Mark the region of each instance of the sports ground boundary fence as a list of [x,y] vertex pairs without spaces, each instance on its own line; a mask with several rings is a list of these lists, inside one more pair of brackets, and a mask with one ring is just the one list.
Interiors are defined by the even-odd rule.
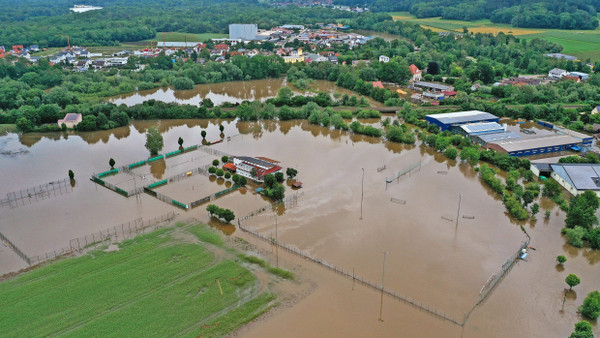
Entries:
[[18,191],[7,193],[7,197],[0,200],[0,207],[7,207],[14,208],[20,205],[23,206],[27,203],[31,204],[31,203],[57,196],[66,193],[72,192],[73,188],[70,183],[70,178],[51,182],[33,187],[28,188]]
[[15,245],[5,236],[1,233],[0,234],[0,240],[1,240],[14,252],[29,265],[31,265],[31,259]]
[[99,244],[107,242],[115,243],[135,237],[141,233],[167,226],[178,216],[174,211],[169,213],[146,220],[140,218],[124,223],[110,227],[100,231],[69,240],[69,246],[61,248],[39,255],[28,257],[27,261],[29,265],[34,265],[42,263],[46,261],[55,259],[82,252],[86,249],[94,247]]
[[298,198],[302,197],[304,194],[304,192],[298,192],[283,199],[285,200],[275,202],[269,205],[264,206],[254,210],[245,216],[238,219],[241,221],[243,221],[255,216],[259,215],[280,205],[283,203],[287,208],[293,207],[297,205]]
[[144,191],[143,187],[135,188],[131,190],[127,191],[116,186],[110,183],[103,180],[96,175],[93,175],[91,179],[91,181],[92,181],[100,185],[105,187],[110,190],[117,192],[119,194],[125,196],[123,197],[128,197],[136,195],[141,193]]
[[327,262],[319,258],[313,256],[294,247],[277,241],[273,238],[262,234],[249,228],[245,227],[240,219],[238,219],[238,226],[241,230],[281,248],[298,256],[313,262],[338,274],[353,280],[354,282],[358,282],[377,291],[379,291],[393,298],[404,302],[428,313],[434,316],[460,326],[464,326],[463,321],[455,319],[436,309],[422,302],[403,295],[395,291],[382,286],[350,271],[345,270]]
[[[353,271],[348,271],[327,262],[295,247],[278,241],[274,238],[263,234],[253,229],[244,226],[243,221],[261,214],[275,206],[276,203],[262,207],[242,217],[238,218],[238,227],[243,231],[270,243],[298,256],[318,264],[336,273],[360,283],[366,286],[386,294],[391,297],[415,307],[433,316],[452,323],[459,326],[464,327],[471,314],[491,293],[511,269],[519,258],[523,249],[528,247],[531,239],[526,231],[527,240],[521,244],[518,250],[509,257],[501,267],[500,271],[492,275],[484,285],[481,290],[478,299],[469,311],[464,313],[464,317],[460,320],[452,317],[421,301],[409,297],[364,278]],[[292,200],[297,204],[297,196]]]
[[420,171],[421,167],[421,162],[420,160],[417,162],[413,163],[407,167],[400,170],[396,172],[390,177],[386,177],[386,189],[388,184],[393,182],[395,180],[399,180],[400,177],[406,174],[410,175],[412,171],[418,168]]

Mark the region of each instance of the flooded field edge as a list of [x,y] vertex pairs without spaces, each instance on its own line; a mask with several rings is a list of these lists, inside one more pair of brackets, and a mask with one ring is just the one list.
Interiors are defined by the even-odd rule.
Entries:
[[[2,137],[4,149],[21,149],[25,144],[27,151],[18,155],[0,157],[1,166],[8,169],[11,177],[27,177],[28,186],[63,177],[68,169],[75,170],[77,183],[72,193],[7,210],[2,210],[0,231],[31,251],[51,249],[52,243],[61,243],[67,233],[71,238],[142,216],[156,215],[176,209],[148,196],[128,200],[87,181],[86,175],[106,170],[109,157],[113,157],[120,166],[146,157],[143,132],[150,126],[158,124],[165,137],[165,150],[175,149],[177,137],[183,137],[188,145],[200,142],[200,130],[207,129],[209,139],[219,137],[218,124],[224,122],[226,135],[240,135],[216,147],[236,155],[265,156],[278,159],[286,166],[298,168],[305,187],[305,195],[298,206],[279,212],[279,240],[308,251],[349,271],[354,267],[372,281],[381,277],[381,248],[390,250],[385,285],[402,287],[408,294],[434,298],[446,310],[460,304],[459,315],[473,300],[469,290],[478,290],[490,273],[496,270],[524,237],[518,226],[505,216],[504,208],[496,196],[482,185],[470,166],[446,161],[443,156],[423,147],[405,146],[313,126],[304,121],[273,122],[199,121],[136,121],[129,127],[113,131],[64,136],[60,133],[19,138],[15,133]],[[560,250],[568,253],[570,266],[585,281],[578,290],[584,295],[600,282],[593,272],[598,259],[581,250],[565,247],[560,232],[564,215],[557,211],[552,218],[525,225],[537,250],[527,260],[516,265],[502,283],[472,316],[465,330],[466,336],[475,336],[492,329],[499,335],[513,333],[517,326],[523,332],[570,332],[575,311],[572,304],[559,316],[550,313],[532,314],[523,310],[507,312],[510,302],[522,302],[535,308],[542,306],[554,309],[554,288],[564,283],[564,273],[546,268]],[[418,327],[431,327],[430,336],[446,331],[445,325],[431,325],[436,321],[398,305],[392,305],[399,312],[389,315],[397,320],[400,315],[420,317],[414,324],[399,320],[405,326],[358,322],[352,323],[336,318],[355,329],[358,323],[382,333],[403,332],[418,334]],[[265,205],[265,200],[251,192],[237,192],[217,200],[218,204],[235,210],[238,217]],[[456,207],[447,203],[460,189],[466,197],[464,212],[476,216],[476,222],[462,221],[460,236],[452,238],[453,234],[440,216],[456,214]],[[383,182],[387,172],[377,174],[374,170],[384,164],[391,170],[397,170],[418,159],[425,160],[423,170],[385,189]],[[308,273],[322,280],[315,292],[321,296],[324,289],[344,298],[333,286],[347,280],[312,267]],[[301,303],[316,304],[313,293],[292,308],[272,316],[278,318],[303,310],[301,317],[314,320],[314,314]],[[358,219],[361,166],[367,169],[364,219],[369,223]],[[263,221],[251,225],[269,236],[274,229],[273,216],[265,215]],[[541,289],[550,295],[533,300],[529,295],[536,286],[536,276],[548,276]],[[20,189],[24,180],[3,182],[3,189],[8,192]],[[275,324],[269,320],[252,325],[249,336]],[[429,281],[412,286],[406,274],[428,276]],[[433,285],[443,285],[464,301],[448,298]],[[481,275],[465,283],[466,289],[457,288],[456,277]],[[185,214],[208,221],[205,211],[199,208]],[[390,198],[401,198],[408,201],[408,209],[390,202]],[[225,231],[243,239],[248,237],[234,228]],[[522,319],[538,318],[539,325],[532,327]],[[362,306],[370,307],[371,297],[361,298]],[[435,174],[439,170],[446,170],[449,176],[443,178]],[[164,177],[171,170],[168,164],[160,171]],[[84,213],[88,221],[83,228],[79,220]],[[515,276],[529,284],[515,283]],[[146,174],[156,177],[158,172],[151,171]],[[36,170],[44,162],[45,171]],[[305,327],[300,332],[309,333]]]

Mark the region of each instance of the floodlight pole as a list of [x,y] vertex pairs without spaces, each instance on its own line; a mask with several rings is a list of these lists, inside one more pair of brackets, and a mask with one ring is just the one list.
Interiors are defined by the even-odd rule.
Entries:
[[386,259],[387,251],[383,251],[382,253],[384,254],[383,260],[382,279],[381,295],[380,308],[380,312],[379,321],[383,322],[382,315],[383,302],[384,286],[385,268],[385,263]]
[[363,207],[364,189],[364,168],[360,168],[362,169],[362,173],[361,190],[361,214],[360,218],[362,221],[363,215]]

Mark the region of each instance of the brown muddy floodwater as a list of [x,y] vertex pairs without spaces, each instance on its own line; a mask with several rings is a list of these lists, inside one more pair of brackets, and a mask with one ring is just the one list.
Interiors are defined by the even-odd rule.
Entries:
[[[193,217],[209,223],[204,206],[187,211],[177,209],[146,194],[127,199],[89,181],[91,173],[109,170],[108,161],[112,156],[119,166],[147,159],[144,133],[150,127],[157,124],[164,136],[165,152],[176,150],[179,136],[189,146],[201,142],[200,130],[206,129],[208,141],[219,138],[218,123],[225,125],[226,141],[213,147],[233,155],[263,156],[279,160],[282,166],[297,168],[304,187],[296,205],[267,212],[244,221],[244,225],[277,239],[380,285],[382,276],[383,251],[387,252],[385,264],[385,287],[460,320],[474,306],[482,286],[519,247],[525,237],[518,224],[509,219],[499,198],[483,185],[470,166],[446,160],[440,155],[420,146],[406,146],[310,125],[307,121],[261,122],[171,120],[167,121],[136,121],[130,126],[108,131],[72,134],[10,134],[0,138],[0,155],[0,195],[66,177],[69,168],[75,172],[77,183],[73,191],[14,208],[0,208],[0,232],[28,254],[35,255],[68,245],[70,239],[141,217],[150,218],[175,210],[183,218]],[[552,208],[552,218],[523,224],[532,237],[531,246],[536,248],[525,261],[518,262],[485,302],[474,310],[464,328],[438,318],[387,296],[383,298],[383,322],[379,321],[380,294],[309,262],[279,251],[281,267],[302,265],[300,275],[316,284],[314,291],[296,304],[279,309],[240,331],[240,335],[252,337],[277,336],[317,336],[352,337],[376,336],[445,337],[567,337],[580,317],[575,310],[588,292],[599,288],[599,253],[565,246],[559,230],[564,225],[564,214],[550,202],[543,200],[541,214]],[[111,182],[128,188],[157,181],[210,162],[215,157],[197,151],[134,169],[134,176],[121,174],[110,177]],[[226,182],[196,176],[160,188],[161,193],[175,195],[186,203],[228,187]],[[231,192],[212,203],[232,209],[239,218],[269,203],[250,189]],[[23,267],[17,256],[0,246],[0,274]],[[223,226],[212,221],[211,225],[232,236],[238,236],[267,249],[271,246],[229,225]],[[568,273],[576,273],[582,281],[563,303],[564,279]],[[421,167],[386,186],[386,178],[416,162]],[[568,259],[564,271],[556,268],[555,257],[563,253]],[[462,197],[458,227],[456,222],[459,193]],[[286,196],[294,194],[288,186]]]
[[[216,105],[227,103],[240,103],[243,101],[252,101],[256,100],[263,101],[267,99],[276,97],[280,88],[288,85],[286,78],[278,78],[276,79],[269,79],[245,81],[239,81],[196,85],[192,90],[175,90],[170,87],[166,87],[140,91],[133,93],[119,95],[107,98],[107,100],[118,105],[123,104],[130,106],[142,103],[151,99],[164,102],[173,102],[184,104],[199,105],[203,99],[208,98]],[[334,82],[322,80],[315,80],[310,90],[300,90],[290,85],[295,95],[315,95],[315,91],[325,91],[332,95],[336,93],[361,96],[360,95],[347,89],[336,86]],[[381,106],[382,104],[370,99],[372,106]]]

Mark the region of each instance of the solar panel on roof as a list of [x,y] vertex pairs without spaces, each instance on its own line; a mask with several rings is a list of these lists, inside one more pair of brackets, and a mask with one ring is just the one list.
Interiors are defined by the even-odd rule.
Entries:
[[64,120],[67,121],[73,121],[77,120],[78,116],[78,114],[68,114],[66,115]]

